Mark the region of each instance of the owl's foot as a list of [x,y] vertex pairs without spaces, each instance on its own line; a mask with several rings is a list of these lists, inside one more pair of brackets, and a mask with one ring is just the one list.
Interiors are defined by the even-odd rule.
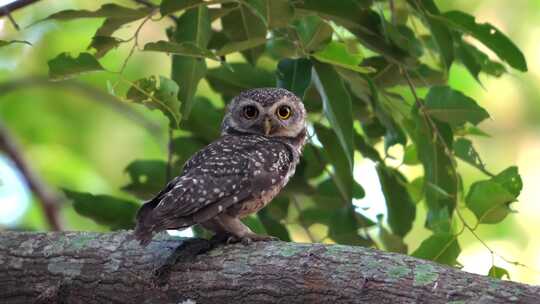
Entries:
[[279,238],[267,235],[259,235],[254,233],[250,233],[240,237],[231,237],[228,242],[229,243],[241,243],[246,246],[249,245],[254,242],[264,242],[275,241],[279,241]]

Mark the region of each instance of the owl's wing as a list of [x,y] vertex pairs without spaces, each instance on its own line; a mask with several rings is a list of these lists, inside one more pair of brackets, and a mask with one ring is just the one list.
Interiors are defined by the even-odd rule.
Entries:
[[[163,191],[143,206],[137,217],[137,225],[156,232],[161,230],[188,227],[212,218],[232,205],[245,200],[283,179],[288,172],[292,157],[292,153],[286,145],[276,141],[272,141],[260,136],[225,136],[216,141],[194,155],[186,164],[182,175],[172,180]],[[141,211],[148,205],[145,212]]]

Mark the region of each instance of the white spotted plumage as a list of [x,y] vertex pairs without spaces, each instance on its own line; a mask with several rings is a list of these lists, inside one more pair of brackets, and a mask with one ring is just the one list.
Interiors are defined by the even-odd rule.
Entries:
[[[222,125],[222,136],[192,156],[185,164],[182,174],[170,181],[166,187],[151,200],[145,203],[138,212],[136,234],[142,244],[147,244],[154,233],[167,229],[178,229],[200,224],[216,233],[226,233],[240,238],[252,234],[248,227],[243,226],[237,219],[258,211],[272,200],[285,185],[293,174],[306,138],[305,111],[301,101],[294,94],[282,89],[267,88],[250,90],[242,93],[231,102]],[[242,109],[247,105],[257,107],[260,117],[258,121],[251,121],[242,117]],[[275,116],[277,106],[288,106],[293,114],[290,121],[279,121]],[[271,120],[271,131],[262,129],[269,124],[267,120],[264,125],[262,119]]]

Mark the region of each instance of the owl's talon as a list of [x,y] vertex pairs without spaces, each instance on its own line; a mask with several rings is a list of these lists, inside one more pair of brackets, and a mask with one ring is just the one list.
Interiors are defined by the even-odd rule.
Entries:
[[279,241],[279,238],[272,236],[266,235],[250,234],[240,238],[241,243],[244,245],[249,245],[254,242],[264,242],[275,241]]

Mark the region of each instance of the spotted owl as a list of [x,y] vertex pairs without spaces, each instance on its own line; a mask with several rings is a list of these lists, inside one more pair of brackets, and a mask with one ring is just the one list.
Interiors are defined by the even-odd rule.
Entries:
[[220,137],[194,155],[185,163],[182,174],[171,180],[162,191],[153,198],[142,205],[137,214],[135,236],[143,246],[148,244],[155,233],[168,229],[182,229],[198,224],[214,233],[214,237],[243,242],[269,240],[273,237],[254,234],[240,219],[258,211],[270,202],[283,188],[294,173],[306,140],[306,112],[301,100],[291,92],[278,88],[258,88],[242,92],[230,102],[222,123]]

